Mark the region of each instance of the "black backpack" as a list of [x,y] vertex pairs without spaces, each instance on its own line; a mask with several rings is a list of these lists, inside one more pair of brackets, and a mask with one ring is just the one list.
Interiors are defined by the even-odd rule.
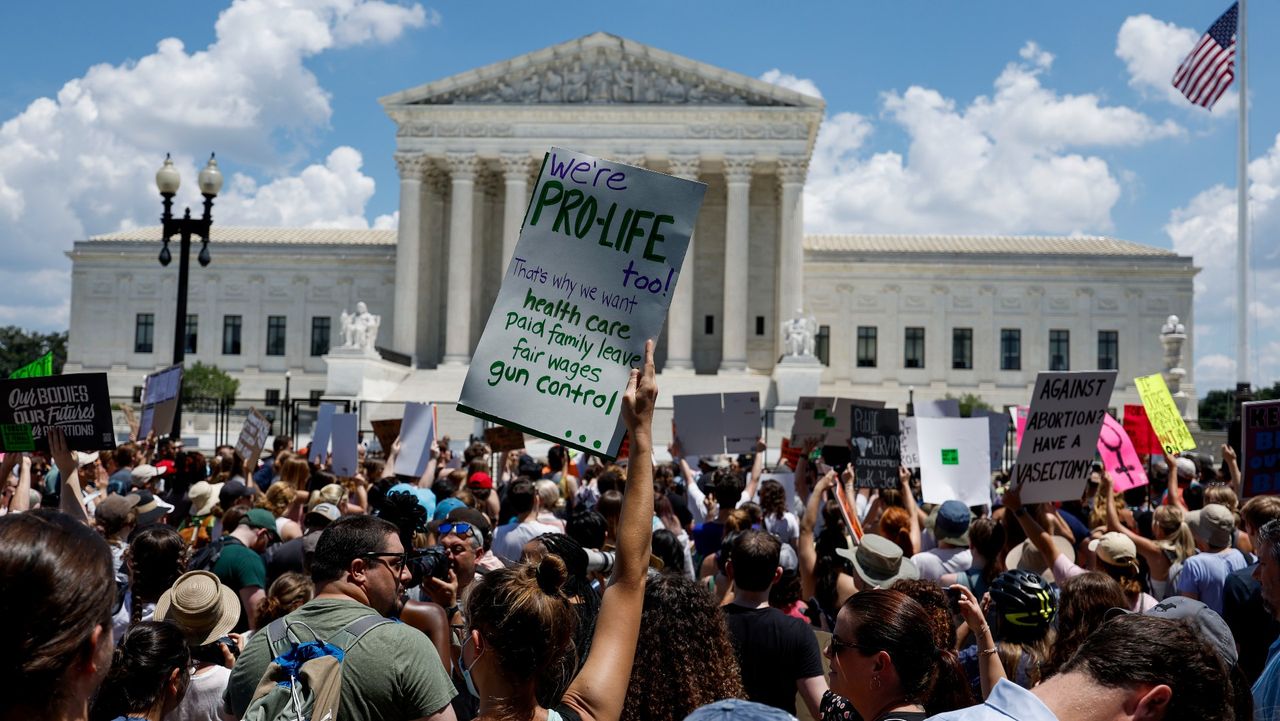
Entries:
[[188,571],[200,570],[212,572],[226,546],[233,544],[243,545],[239,540],[229,535],[224,535],[212,541],[197,551],[188,564]]

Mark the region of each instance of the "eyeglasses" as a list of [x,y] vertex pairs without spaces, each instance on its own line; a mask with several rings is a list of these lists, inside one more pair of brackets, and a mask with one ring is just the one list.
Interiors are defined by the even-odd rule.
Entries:
[[844,641],[832,634],[826,650],[829,656],[835,656],[850,648],[863,649],[863,647],[855,643]]
[[471,524],[463,522],[456,522],[452,523],[444,523],[440,525],[438,529],[441,536],[452,533],[461,537],[465,537],[474,533],[475,527]]
[[[384,562],[393,573],[399,575],[403,570],[406,565],[408,554],[406,553],[376,552],[361,554],[361,558],[375,558]],[[393,559],[388,562],[388,558]]]

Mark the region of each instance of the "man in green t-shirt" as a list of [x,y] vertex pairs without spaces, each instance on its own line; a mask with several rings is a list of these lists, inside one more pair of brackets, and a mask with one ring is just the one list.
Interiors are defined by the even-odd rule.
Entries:
[[274,516],[266,509],[254,509],[249,511],[222,541],[223,546],[216,562],[210,570],[217,575],[222,583],[236,592],[241,602],[241,613],[234,630],[241,633],[250,629],[257,630],[258,607],[264,599],[267,586],[265,564],[260,554],[265,551],[270,543],[277,539]]
[[[327,640],[348,624],[372,612],[388,617],[396,610],[404,583],[410,579],[405,552],[396,526],[382,519],[362,515],[345,517],[327,527],[320,537],[311,564],[311,575],[316,587],[316,597],[286,617],[289,623],[304,623],[318,638]],[[347,652],[343,663],[340,705],[343,721],[426,719],[452,721],[455,717],[449,702],[457,694],[432,643],[424,634],[402,623],[377,625]],[[266,632],[255,633],[233,668],[223,700],[229,714],[242,718],[272,657]]]

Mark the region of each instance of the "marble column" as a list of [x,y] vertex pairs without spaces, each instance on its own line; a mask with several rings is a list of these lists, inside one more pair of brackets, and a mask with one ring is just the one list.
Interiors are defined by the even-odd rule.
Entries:
[[417,298],[421,280],[419,273],[422,248],[421,215],[422,183],[429,161],[424,154],[396,154],[395,159],[400,178],[399,224],[396,251],[393,348],[417,360],[417,331],[419,324]]
[[[784,156],[778,160],[778,178],[780,187],[779,270],[775,328],[797,314],[804,307],[803,279],[803,188],[807,170],[807,159],[799,156]],[[778,333],[777,350],[781,352],[783,338]]]
[[500,158],[503,171],[504,185],[503,241],[502,272],[504,274],[513,254],[529,199],[529,170],[532,158],[526,153],[503,153]]
[[724,306],[722,320],[722,354],[720,372],[744,371],[746,367],[747,311],[750,182],[754,164],[753,156],[727,156],[723,162],[727,189],[724,260]]
[[446,153],[446,161],[450,175],[451,189],[447,291],[447,307],[444,364],[467,364],[470,359],[471,330],[470,325],[472,299],[473,209],[475,182],[479,161],[475,153]]
[[[667,326],[667,356],[663,371],[691,371],[693,367],[694,298],[695,268],[694,238],[691,234],[669,310]],[[674,176],[690,180],[698,180],[700,160],[698,155],[674,155],[669,158],[670,172]]]

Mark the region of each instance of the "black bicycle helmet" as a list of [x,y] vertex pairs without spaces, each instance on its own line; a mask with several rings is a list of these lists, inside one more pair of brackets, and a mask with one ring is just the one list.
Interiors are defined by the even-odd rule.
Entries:
[[1057,599],[1051,584],[1039,575],[1025,570],[1016,569],[1004,572],[993,580],[989,589],[1002,634],[1013,640],[1020,638],[1038,638],[1051,626],[1056,613]]

